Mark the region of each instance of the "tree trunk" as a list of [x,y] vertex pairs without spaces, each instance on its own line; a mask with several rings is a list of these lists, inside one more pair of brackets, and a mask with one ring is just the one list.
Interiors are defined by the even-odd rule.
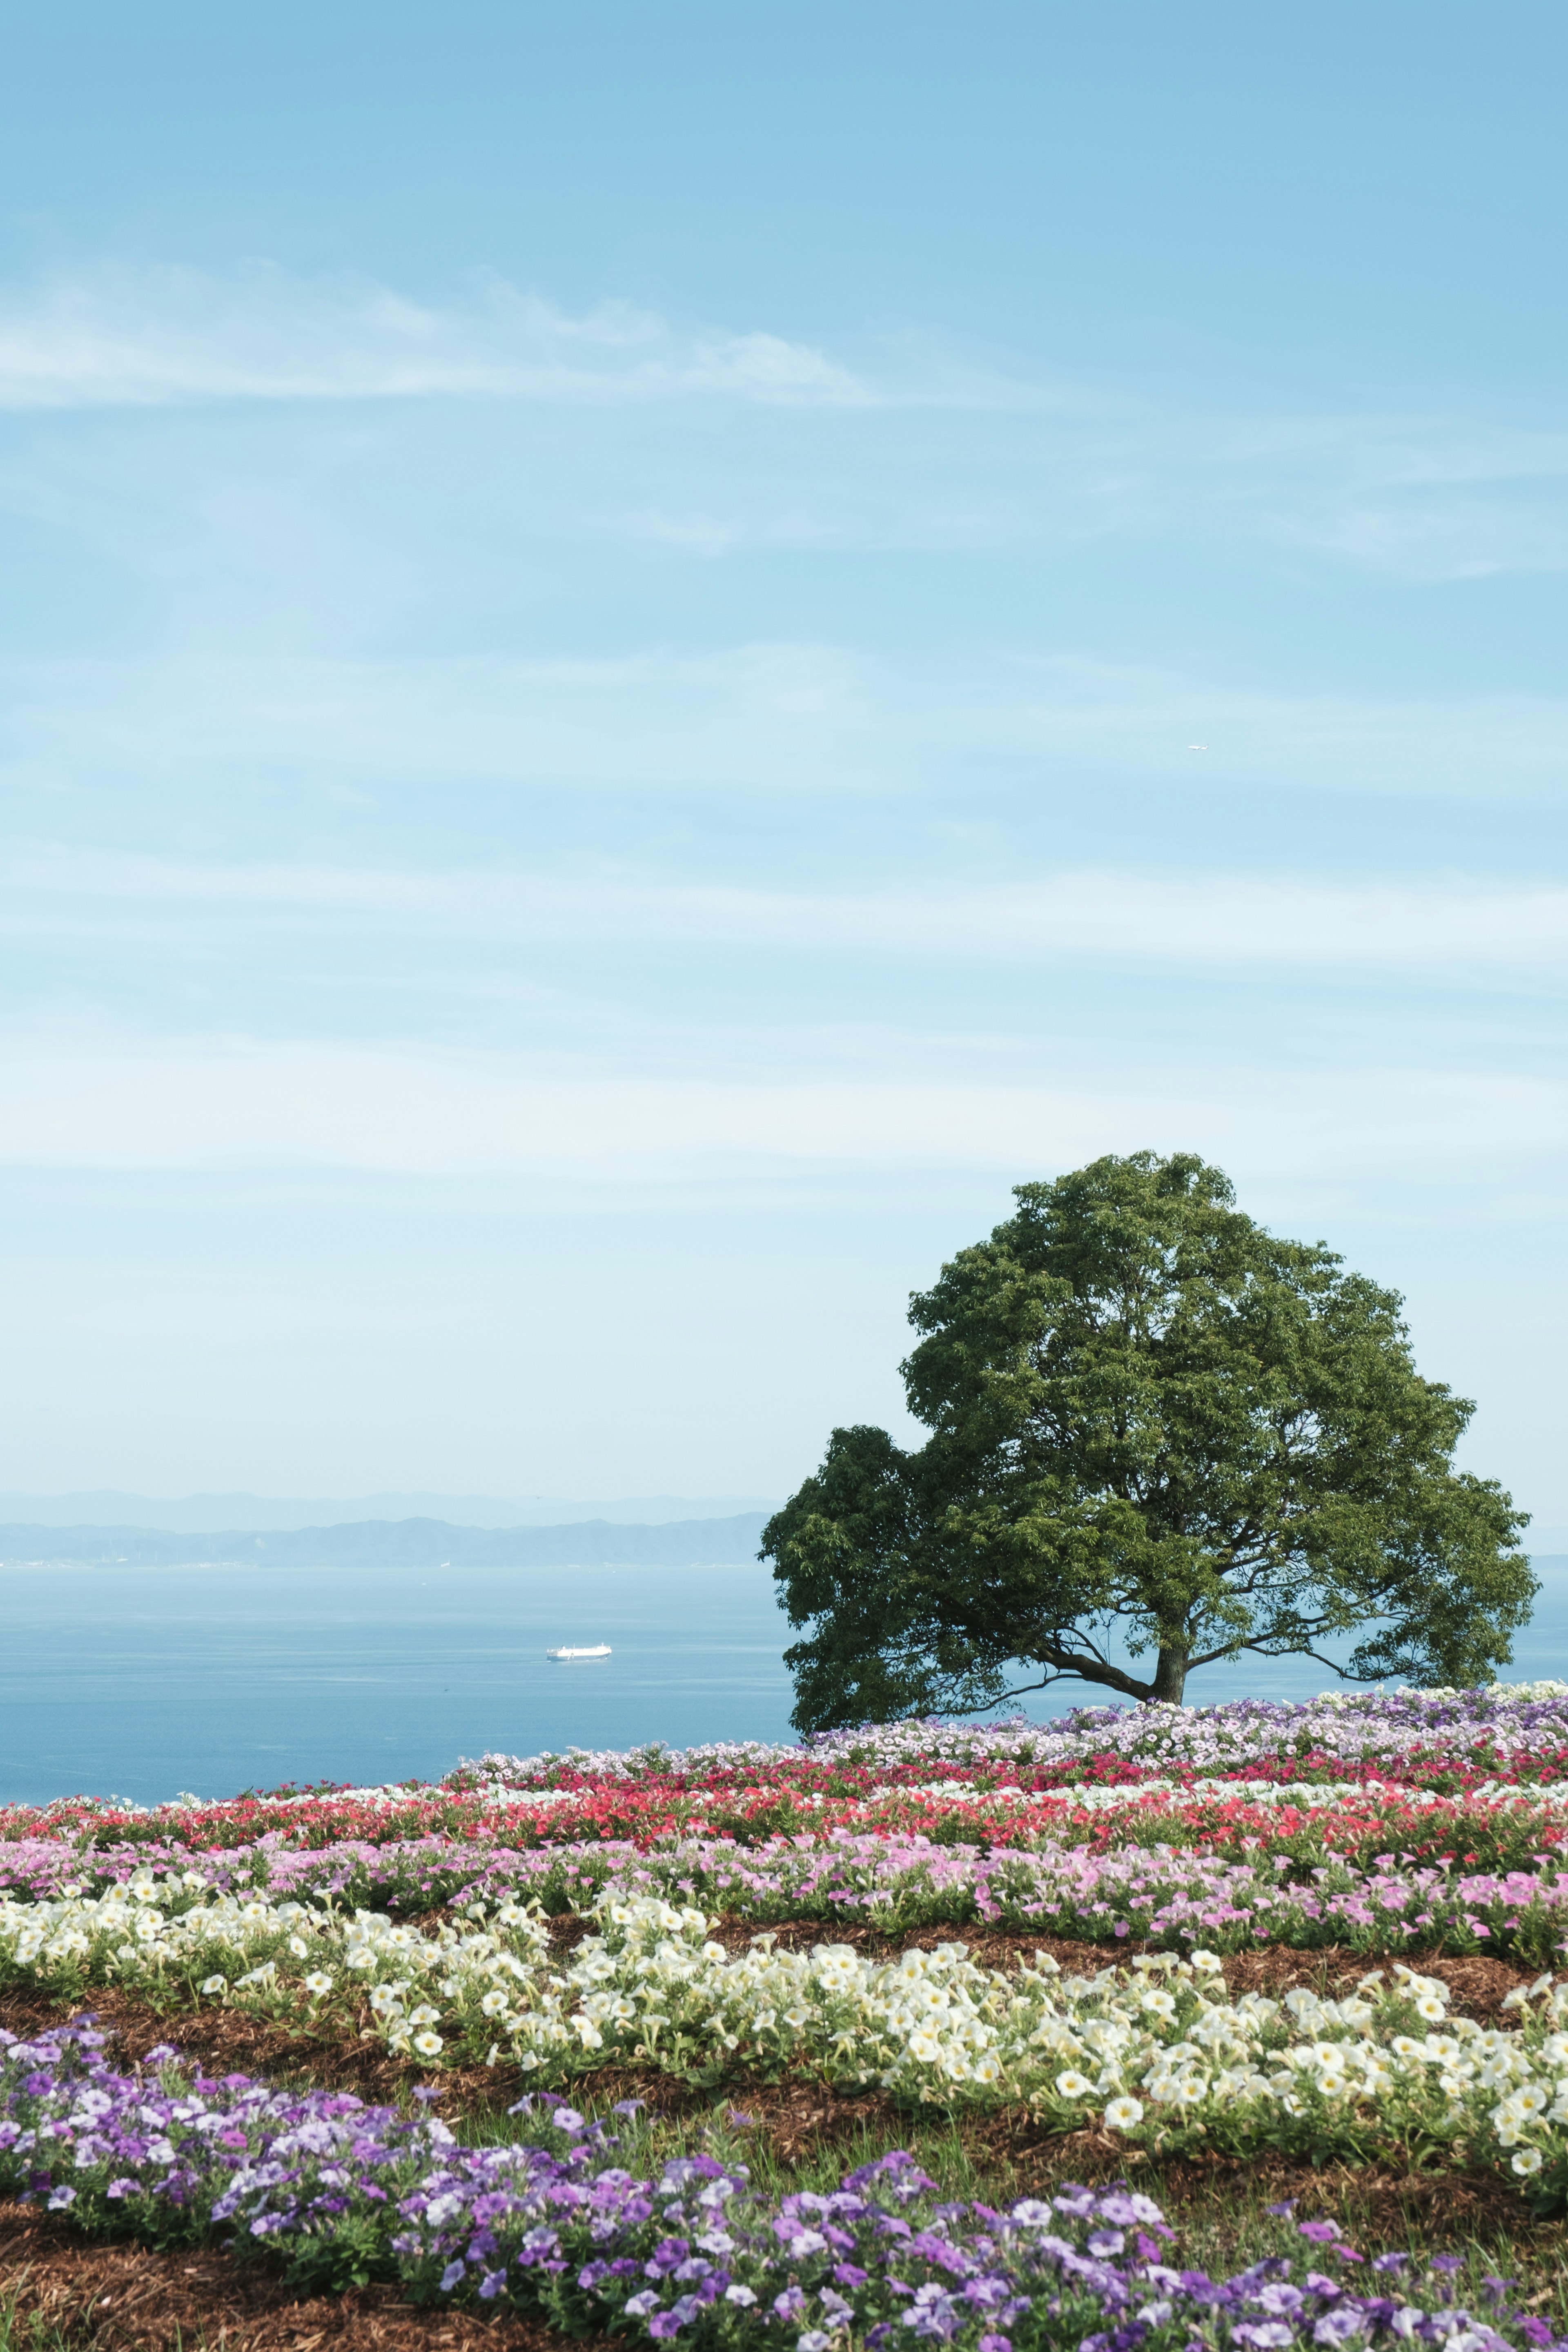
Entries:
[[1188,1654],[1185,1649],[1163,1646],[1159,1651],[1157,1666],[1150,1692],[1152,1703],[1183,1704]]

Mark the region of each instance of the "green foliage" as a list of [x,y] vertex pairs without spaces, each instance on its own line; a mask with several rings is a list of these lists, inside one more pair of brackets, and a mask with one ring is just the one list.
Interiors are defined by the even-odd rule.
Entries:
[[[386,2250],[386,2230],[377,2214],[349,2211],[333,2216],[316,2231],[290,2240],[283,2272],[287,2284],[300,2289],[302,2296],[337,2293],[398,2275],[397,2267]],[[242,2252],[254,2253],[266,2251],[237,2238],[235,2242]]]
[[18,2291],[7,2290],[0,2299],[0,2352],[84,2352],[92,2340],[89,2335],[70,2333],[37,2312],[23,2309]]
[[[791,1623],[812,1631],[785,1654],[796,1678],[795,1724],[805,1731],[924,1712],[972,1712],[1003,1698],[1016,1661],[1041,1670],[1036,1687],[1071,1676],[1141,1700],[1181,1701],[1189,1671],[1242,1653],[1318,1654],[1324,1640],[1362,1629],[1348,1678],[1473,1685],[1503,1664],[1537,1590],[1516,1538],[1526,1521],[1497,1483],[1454,1470],[1452,1455],[1474,1407],[1415,1370],[1398,1296],[1352,1272],[1324,1245],[1279,1241],[1236,1208],[1229,1181],[1194,1156],[1139,1152],[1017,1189],[1016,1215],[951,1262],[910,1311],[921,1339],[903,1368],[910,1411],[932,1433],[915,1452],[872,1426],[835,1430],[823,1464],[763,1530]],[[1152,1669],[1142,1676],[1111,1662],[1113,1642]]]

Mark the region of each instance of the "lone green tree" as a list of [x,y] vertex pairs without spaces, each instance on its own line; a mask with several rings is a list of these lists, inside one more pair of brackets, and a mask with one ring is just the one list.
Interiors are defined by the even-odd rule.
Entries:
[[[1138,1152],[1016,1189],[1017,1213],[952,1260],[910,1310],[921,1339],[902,1368],[911,1412],[931,1433],[914,1452],[871,1425],[835,1430],[821,1467],[769,1522],[763,1535],[792,1625],[810,1631],[787,1652],[803,1731],[926,1712],[971,1712],[1068,1676],[1141,1701],[1182,1702],[1190,1672],[1244,1653],[1310,1654],[1347,1679],[1472,1685],[1503,1663],[1537,1590],[1517,1538],[1526,1521],[1497,1483],[1453,1469],[1452,1454],[1474,1407],[1415,1370],[1399,1296],[1350,1272],[1327,1246],[1279,1240],[1237,1209],[1226,1175],[1192,1155]],[[1322,1643],[1358,1628],[1364,1633],[1345,1667],[1321,1655]]]

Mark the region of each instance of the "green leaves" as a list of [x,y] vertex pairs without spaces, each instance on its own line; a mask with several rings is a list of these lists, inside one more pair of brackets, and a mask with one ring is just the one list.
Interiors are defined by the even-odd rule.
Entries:
[[915,1453],[868,1426],[834,1432],[824,1463],[763,1531],[792,1623],[809,1632],[789,1653],[803,1730],[925,1711],[971,1712],[1005,1696],[1020,1662],[1042,1683],[1069,1675],[1142,1699],[1181,1700],[1188,1671],[1227,1655],[1301,1653],[1363,1626],[1352,1675],[1477,1683],[1503,1663],[1536,1589],[1516,1539],[1525,1521],[1496,1483],[1453,1471],[1451,1455],[1474,1408],[1415,1370],[1398,1296],[1351,1273],[1325,1245],[1280,1241],[1237,1210],[1229,1181],[1192,1155],[1139,1152],[1017,1189],[1015,1217],[952,1260],[910,1309],[920,1339],[903,1369],[910,1409],[932,1434]]

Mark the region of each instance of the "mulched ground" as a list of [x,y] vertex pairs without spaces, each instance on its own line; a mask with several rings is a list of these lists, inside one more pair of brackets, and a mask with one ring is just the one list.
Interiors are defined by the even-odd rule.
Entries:
[[[847,1944],[871,1959],[893,1957],[907,1948],[932,1949],[943,1943],[963,1942],[976,1963],[1004,1971],[1045,1951],[1066,1974],[1091,1974],[1126,1961],[1149,1947],[1131,1941],[1116,1944],[1094,1943],[1033,1932],[1002,1931],[981,1926],[938,1926],[910,1929],[889,1936],[864,1927],[839,1927],[817,1922],[794,1922],[772,1929],[780,1948],[799,1949],[825,1941]],[[1363,1975],[1381,1967],[1392,1982],[1392,1963],[1331,1945],[1311,1953],[1279,1948],[1236,1953],[1222,1959],[1226,1980],[1233,1996],[1250,1990],[1271,1994],[1306,1985],[1321,1993],[1349,1991]],[[1447,1984],[1455,2011],[1495,2023],[1502,2018],[1501,2000],[1514,1988],[1535,1982],[1541,1971],[1485,1955],[1468,1957],[1407,1954],[1405,1964]],[[720,1921],[711,1931],[730,1949],[742,1949],[758,1931],[751,1922]],[[591,1930],[593,1922],[574,1916],[552,1923],[563,1942],[571,1943]]]
[[[22,2315],[57,2326],[74,2342],[112,2352],[183,2352],[200,2345],[234,2352],[565,2352],[573,2341],[528,2318],[411,2306],[391,2284],[299,2300],[265,2264],[205,2249],[163,2252],[82,2240],[64,2219],[0,2201],[0,2293]],[[1545,2261],[1560,2260],[1567,2232],[1561,2222],[1531,2228],[1518,2198],[1491,2174],[1397,2177],[1364,2168],[1316,2168],[1279,2158],[1244,2166],[1226,2159],[1195,2158],[1164,2165],[1152,2187],[1173,2221],[1212,2220],[1245,2186],[1249,2210],[1262,2199],[1299,2198],[1302,2212],[1351,2216],[1362,2242],[1402,2243],[1430,2235],[1452,2242],[1537,2236]],[[1087,2132],[1057,2140],[1048,2163],[1018,2182],[1019,2193],[1067,2179],[1101,2179],[1128,2171],[1128,2150]],[[1251,2258],[1238,2230],[1235,2260]]]
[[[434,2078],[416,2063],[391,2056],[377,2033],[345,2042],[341,2032],[285,2026],[216,2006],[163,2013],[128,1992],[107,1987],[92,1993],[90,2004],[132,2062],[166,2041],[215,2070],[303,2080],[392,2103],[416,2083],[437,2080],[445,2091],[447,2114],[504,2108],[521,2095],[525,2078],[514,2066],[453,2068]],[[825,1939],[846,1943],[873,1958],[954,1941],[965,1944],[977,1962],[1005,1971],[1045,1950],[1067,1974],[1091,1974],[1131,1957],[1127,1948],[973,1927],[924,1927],[889,1937],[861,1927],[831,1933],[818,1922],[798,1922],[772,1930],[780,1948],[800,1950]],[[1230,1955],[1222,1964],[1232,1994],[1253,1990],[1275,1995],[1296,1985],[1323,1993],[1343,1993],[1376,1965],[1364,1957],[1331,1946],[1312,1954],[1279,1948]],[[1502,2000],[1513,1988],[1534,1981],[1538,1972],[1489,1957],[1413,1956],[1410,1964],[1447,1985],[1455,2011],[1490,2023],[1503,2021]],[[684,2087],[657,2070],[599,2067],[582,2082],[599,2105],[627,2095],[648,2098],[664,2112],[685,2112]],[[23,2034],[65,2020],[72,2009],[41,1994],[12,1992],[0,1996],[0,2025]],[[593,1920],[570,1914],[552,1924],[555,1941],[568,1950],[593,1930]],[[810,2095],[832,2108],[865,2109],[868,2096],[890,2116],[905,2114],[876,2095],[841,2095],[816,2091]],[[757,1929],[748,1922],[721,1921],[713,1935],[730,1949],[743,1949]],[[748,2107],[772,2105],[779,2086],[759,2086],[747,2080],[732,2088]],[[793,2124],[779,2152],[793,2159],[800,2151]],[[705,2090],[690,2095],[705,2108],[713,2095]]]
[[[393,2286],[298,2302],[265,2265],[207,2251],[164,2253],[82,2241],[65,2220],[0,2202],[0,2291],[85,2344],[130,2352],[201,2344],[252,2352],[563,2352],[567,2340],[528,2320],[414,2308]],[[1236,2196],[1301,2197],[1306,2210],[1354,2209],[1361,2227],[1395,2244],[1412,2231],[1455,2237],[1518,2234],[1530,2226],[1517,2194],[1492,2173],[1399,2176],[1367,2168],[1314,2167],[1289,2159],[1197,2157],[1163,2163],[1151,2185],[1173,2217],[1208,2215]],[[785,2166],[833,2150],[851,2163],[908,2138],[912,2118],[879,2091],[842,2095],[798,2074],[770,2083],[738,2075],[716,2093],[644,2068],[600,2067],[574,2088],[599,2112],[619,2098],[640,2096],[663,2116],[699,2122],[726,2105],[742,2113]],[[427,2074],[386,2053],[378,2036],[357,2042],[280,2026],[218,2009],[164,2015],[115,1990],[95,1993],[92,2005],[128,2061],[167,2041],[215,2071],[305,2080],[393,2103]],[[1009,2179],[1019,2195],[1066,2179],[1105,2180],[1141,2167],[1140,2154],[1103,2130],[1050,2134],[1016,2110],[963,2120],[961,2138],[973,2159]],[[983,1963],[1004,1969],[1045,1950],[1068,1973],[1091,1973],[1130,1956],[1127,1948],[976,1927],[940,1927],[887,1935],[809,1922],[780,1926],[778,1945],[797,1949],[825,1939],[847,1943],[872,1957],[961,1941]],[[1310,1955],[1283,1949],[1233,1955],[1223,1963],[1230,1990],[1345,1991],[1373,1965],[1365,1957],[1331,1948]],[[1411,1956],[1411,1965],[1447,1983],[1457,2012],[1497,2021],[1504,1994],[1537,1973],[1494,1958]],[[508,2106],[522,2087],[517,2069],[452,2069],[438,2077],[448,2118]],[[70,2007],[34,1994],[0,1996],[0,2024],[24,2035],[68,2018]],[[742,1948],[755,1930],[752,1923],[722,1922],[714,1933],[730,1948]],[[591,1921],[571,1916],[553,1924],[563,1948],[592,1930]]]
[[139,2247],[86,2242],[60,2218],[0,2201],[0,2292],[23,2317],[54,2326],[73,2341],[118,2352],[174,2352],[174,2347],[222,2347],[233,2352],[563,2352],[571,2340],[521,2317],[415,2308],[404,2303],[396,2286],[374,2286],[301,2301],[260,2263],[237,2263],[221,2252],[203,2249],[158,2253]]

